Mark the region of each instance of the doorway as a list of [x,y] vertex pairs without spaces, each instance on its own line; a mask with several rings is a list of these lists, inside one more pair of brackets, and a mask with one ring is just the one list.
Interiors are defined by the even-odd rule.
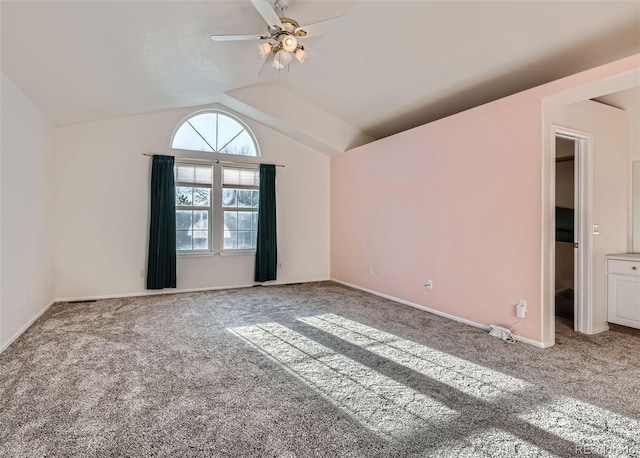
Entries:
[[589,321],[591,300],[589,281],[591,274],[590,249],[591,232],[586,228],[590,228],[591,175],[590,137],[579,132],[561,128],[555,128],[554,144],[555,156],[555,232],[554,255],[555,277],[555,334],[570,331],[589,333],[588,325]]
[[568,328],[575,331],[575,249],[574,229],[577,218],[575,200],[576,196],[575,187],[575,152],[577,145],[575,139],[561,136],[557,136],[555,140],[556,153],[555,178],[555,298],[556,333],[566,332]]

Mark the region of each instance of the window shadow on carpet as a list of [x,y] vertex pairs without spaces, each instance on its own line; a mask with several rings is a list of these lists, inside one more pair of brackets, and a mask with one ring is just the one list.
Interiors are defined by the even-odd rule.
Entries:
[[[339,351],[336,346],[324,345],[288,325],[274,322],[231,328],[232,332],[249,343],[369,430],[389,441],[401,442],[406,449],[424,450],[425,445],[436,455],[529,456],[568,456],[583,454],[594,456],[640,456],[640,422],[572,398],[554,395],[528,382],[331,313],[297,319],[301,323],[323,333],[323,339],[337,339],[390,364],[383,370],[372,364],[366,364]],[[414,376],[410,386],[388,368],[399,367],[411,372]]]

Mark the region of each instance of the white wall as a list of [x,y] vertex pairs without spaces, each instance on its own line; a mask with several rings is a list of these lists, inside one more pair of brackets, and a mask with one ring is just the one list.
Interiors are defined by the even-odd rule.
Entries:
[[[256,136],[260,146],[263,162],[285,164],[285,168],[277,168],[278,252],[282,267],[278,272],[278,282],[326,280],[329,276],[329,158],[259,123],[219,106],[210,106],[166,111],[64,127],[56,129],[56,228],[56,298],[96,297],[106,295],[127,295],[145,292],[145,279],[140,277],[140,271],[146,268],[146,254],[148,242],[150,158],[141,153],[158,153],[194,158],[212,157],[206,153],[190,152],[180,154],[169,148],[171,134],[181,119],[198,109],[213,107],[235,114],[248,124]],[[230,255],[226,256],[178,256],[177,290],[248,285],[253,284],[254,255]]]
[[591,283],[593,302],[593,328],[596,332],[607,328],[606,286],[605,255],[624,252],[628,249],[628,226],[629,178],[629,117],[625,111],[596,102],[589,100],[554,109],[549,115],[552,124],[570,128],[593,134],[593,178],[593,199],[592,204],[593,224],[599,224],[600,235],[592,235],[593,270]]
[[54,130],[52,124],[3,72],[1,78],[1,181],[1,231],[0,242],[2,249],[0,257],[1,284],[0,301],[0,351],[4,348],[32,322],[53,301],[53,246],[55,225],[53,221],[53,180]]

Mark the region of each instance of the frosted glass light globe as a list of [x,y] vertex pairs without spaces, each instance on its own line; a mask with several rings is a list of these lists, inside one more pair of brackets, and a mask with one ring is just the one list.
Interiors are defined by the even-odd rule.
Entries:
[[291,35],[287,35],[281,42],[284,50],[290,52],[294,52],[298,44],[297,38],[295,36]]
[[272,63],[273,67],[278,69],[278,70],[282,69],[291,62],[292,58],[291,54],[288,52],[283,50],[279,50],[276,54]]
[[264,43],[260,44],[259,43],[258,48],[259,52],[262,57],[266,57],[272,50],[271,44],[267,42]]

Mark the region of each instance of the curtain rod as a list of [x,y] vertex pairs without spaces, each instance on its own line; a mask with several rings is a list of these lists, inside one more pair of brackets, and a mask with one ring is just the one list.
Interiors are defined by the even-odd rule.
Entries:
[[[182,157],[178,159],[184,159],[184,160],[201,162],[210,164],[211,163],[223,164],[248,165],[260,165],[264,163],[256,162],[241,162],[227,161],[216,159],[211,160],[192,158],[182,158]],[[153,157],[156,154],[150,153],[142,153],[143,156]],[[265,164],[266,165],[273,165],[277,167],[285,168],[285,165],[279,164]]]

